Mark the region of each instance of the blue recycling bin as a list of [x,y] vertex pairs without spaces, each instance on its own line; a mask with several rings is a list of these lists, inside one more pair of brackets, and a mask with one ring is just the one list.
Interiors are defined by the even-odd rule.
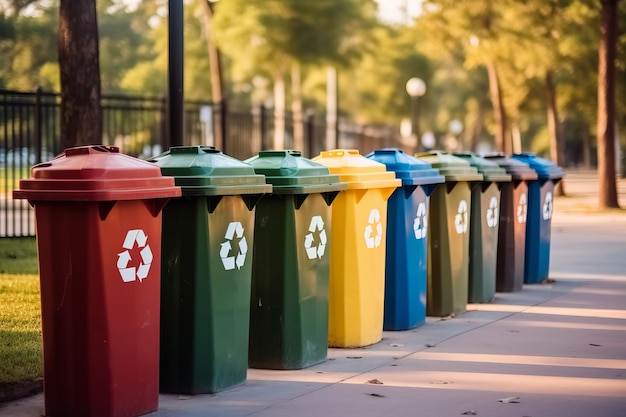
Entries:
[[408,330],[424,323],[426,315],[426,296],[428,245],[427,233],[429,204],[429,195],[446,179],[428,163],[406,154],[401,149],[379,149],[365,156],[386,166],[387,170],[395,172],[396,177],[402,181],[402,186],[396,189],[388,200],[384,307],[383,330]]
[[550,160],[538,157],[531,153],[513,154],[512,158],[525,163],[535,170],[538,176],[538,180],[529,183],[528,192],[528,211],[526,227],[526,239],[524,277],[524,283],[529,284],[541,283],[548,279],[549,271],[551,228],[551,222],[554,200],[554,188],[565,175],[565,171]]

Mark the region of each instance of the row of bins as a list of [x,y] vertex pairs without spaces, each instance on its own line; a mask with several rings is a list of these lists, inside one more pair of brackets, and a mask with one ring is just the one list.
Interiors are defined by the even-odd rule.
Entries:
[[522,283],[542,282],[548,275],[550,221],[554,187],[564,172],[549,161],[525,153],[511,157],[431,152],[410,156],[397,149],[381,149],[362,157],[355,149],[326,151],[309,161],[297,151],[264,151],[245,161],[238,161],[211,147],[175,147],[147,162],[121,154],[116,147],[88,146],[68,149],[54,160],[33,167],[31,179],[22,180],[13,197],[27,199],[35,207],[41,279],[45,406],[47,415],[142,415],[158,409],[158,392],[193,394],[218,392],[245,382],[248,367],[297,370],[326,360],[328,347],[360,347],[380,342],[383,330],[408,330],[425,322],[425,316],[444,316],[465,311],[468,302],[489,302],[497,291],[520,291]]

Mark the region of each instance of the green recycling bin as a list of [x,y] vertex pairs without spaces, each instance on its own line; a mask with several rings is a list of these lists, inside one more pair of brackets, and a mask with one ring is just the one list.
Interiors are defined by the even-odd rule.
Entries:
[[247,374],[249,312],[252,266],[252,248],[254,237],[254,216],[255,206],[262,194],[272,191],[263,176],[255,173],[252,167],[207,146],[184,146],[171,148],[151,161],[160,167],[163,175],[173,176],[177,185],[182,188],[182,197],[171,201],[163,213],[160,358],[160,392],[190,394],[215,393],[245,382]]
[[330,206],[337,195],[345,186],[336,175],[330,175],[328,168],[302,157],[300,151],[287,150],[264,151],[246,161],[273,186],[273,192],[264,196],[257,206],[256,213],[250,306],[249,366],[253,368],[276,369],[301,369],[324,361],[327,357],[328,343],[328,283],[331,236],[331,211]]
[[469,237],[471,209],[471,192],[473,187],[483,180],[483,176],[465,160],[441,151],[431,151],[417,154],[415,156],[431,164],[433,168],[437,168],[445,178],[445,183],[437,188],[431,196],[429,223],[429,245],[426,312],[428,316],[447,316],[465,311],[467,307],[469,270]]
[[511,175],[507,174],[505,169],[500,167],[497,163],[490,161],[472,153],[455,153],[454,155],[467,161],[483,175],[483,180],[478,186],[473,188],[471,199],[470,242],[468,303],[487,303],[493,301],[495,296],[496,284],[497,250],[500,209],[500,190],[503,184],[511,181]]
[[502,153],[495,153],[482,156],[486,159],[496,163],[506,170],[512,177],[512,182],[504,184],[501,190],[501,203],[496,274],[496,292],[516,292],[522,290],[524,282],[524,273],[526,226],[528,206],[528,192],[529,182],[537,180],[537,173],[527,164],[508,157]]

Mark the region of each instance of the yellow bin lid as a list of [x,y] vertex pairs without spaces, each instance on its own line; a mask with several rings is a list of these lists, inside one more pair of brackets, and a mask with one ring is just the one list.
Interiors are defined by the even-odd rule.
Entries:
[[367,158],[361,155],[358,150],[350,149],[335,149],[337,150],[324,151],[318,156],[312,159],[314,161],[329,168],[331,174],[335,174],[340,176],[340,181],[346,183],[347,189],[355,189],[396,188],[401,186],[401,180],[395,178],[395,173],[387,170],[385,165]]

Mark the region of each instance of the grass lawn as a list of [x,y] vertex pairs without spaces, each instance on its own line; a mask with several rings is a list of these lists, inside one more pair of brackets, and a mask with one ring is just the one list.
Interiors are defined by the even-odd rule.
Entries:
[[0,359],[0,384],[18,382],[40,378],[43,374],[39,282],[36,243],[35,238],[1,238],[0,243]]

